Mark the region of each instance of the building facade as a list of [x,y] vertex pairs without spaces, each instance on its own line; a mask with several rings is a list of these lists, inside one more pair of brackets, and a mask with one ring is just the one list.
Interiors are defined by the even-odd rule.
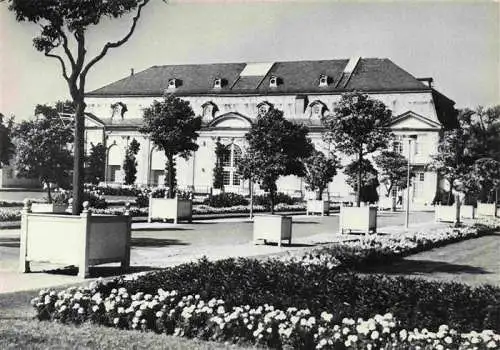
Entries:
[[[245,135],[255,118],[272,106],[283,111],[286,119],[309,126],[311,138],[317,149],[328,151],[330,146],[322,141],[321,117],[332,110],[345,91],[359,91],[383,102],[393,113],[392,129],[397,138],[390,147],[408,157],[416,174],[411,187],[411,202],[418,204],[430,204],[439,183],[436,174],[426,170],[425,166],[436,151],[442,128],[456,127],[455,103],[432,88],[432,78],[417,79],[388,59],[370,58],[347,59],[316,61],[155,66],[98,89],[87,94],[86,149],[88,153],[91,144],[103,143],[107,146],[106,169],[106,182],[121,183],[124,177],[122,167],[128,143],[135,138],[139,143],[137,184],[161,185],[164,180],[165,157],[145,135],[139,133],[138,129],[142,123],[142,110],[169,93],[188,101],[196,114],[202,117],[203,124],[198,141],[199,149],[187,160],[177,159],[177,180],[180,187],[193,189],[197,192],[211,192],[215,162],[215,145],[218,140],[230,148],[230,155],[223,160],[225,190],[244,194],[248,193],[249,183],[241,179],[236,170],[237,161],[245,150]],[[345,177],[341,172],[334,179],[327,190],[331,197],[346,198],[353,195],[353,189],[346,184]],[[279,190],[291,194],[303,194],[306,189],[302,179],[287,175],[278,181]],[[409,150],[407,140],[410,135],[414,139]],[[344,158],[345,165],[351,160]]]

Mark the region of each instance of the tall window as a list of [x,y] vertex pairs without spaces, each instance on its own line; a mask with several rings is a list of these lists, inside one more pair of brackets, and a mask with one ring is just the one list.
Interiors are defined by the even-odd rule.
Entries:
[[240,147],[234,144],[232,144],[227,146],[229,151],[222,157],[223,173],[223,182],[225,186],[238,186],[241,184],[241,180],[240,176],[237,172],[237,168],[238,162],[242,156],[242,152]]
[[394,142],[393,140],[392,148],[393,146],[393,151],[400,154],[403,154],[403,140],[402,136],[398,136],[400,135],[396,136]]

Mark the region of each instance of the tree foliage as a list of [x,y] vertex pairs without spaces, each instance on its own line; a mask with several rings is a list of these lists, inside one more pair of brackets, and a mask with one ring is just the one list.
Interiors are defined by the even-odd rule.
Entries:
[[13,116],[5,121],[4,120],[4,115],[0,112],[0,170],[4,166],[9,164],[12,157],[15,151],[15,147],[12,141],[13,125]]
[[40,117],[35,120],[24,121],[17,125],[14,131],[15,140],[17,145],[17,150],[15,159],[16,169],[20,177],[38,178],[43,185],[47,187],[49,203],[51,200],[51,183],[64,188],[69,186],[69,177],[73,159],[70,145],[73,141],[73,132],[72,125],[65,124],[60,118],[51,116],[50,113],[43,117]]
[[[377,188],[379,185],[378,172],[370,161],[366,159],[362,159],[361,162],[355,161],[346,166],[344,173],[347,177],[347,182],[356,192],[360,193],[359,196],[361,202],[368,203],[376,203],[379,199]],[[358,191],[359,182],[358,181],[358,176],[361,172],[361,189]]]
[[304,165],[305,169],[304,174],[304,180],[308,190],[317,192],[317,199],[321,199],[324,191],[337,173],[337,170],[341,168],[340,162],[334,153],[327,156],[322,152],[314,149],[309,157],[304,160]]
[[[91,69],[108,54],[109,50],[120,47],[128,41],[134,32],[143,9],[150,1],[143,0],[45,0],[0,0],[9,4],[8,8],[15,14],[17,21],[27,21],[40,25],[40,32],[33,40],[34,48],[48,57],[57,60],[61,68],[62,75],[68,86],[69,92],[75,107],[74,156],[73,187],[73,214],[78,215],[82,208],[83,197],[84,163],[84,113],[86,106],[84,101],[86,80]],[[119,40],[106,42],[93,56],[88,53],[88,31],[98,26],[103,19],[118,19],[132,12],[135,12],[132,22],[126,34]]]
[[[407,183],[408,161],[406,157],[397,152],[389,151],[382,151],[380,154],[374,157],[375,164],[379,168],[380,182],[385,186],[387,198],[389,196],[393,188],[398,187],[399,189],[403,189],[407,187]],[[409,176],[414,177],[413,172]]]
[[90,183],[97,184],[102,181],[104,181],[105,172],[105,168],[106,148],[101,142],[95,145],[91,144],[91,148],[89,154],[86,159],[85,177],[85,181]]
[[304,170],[303,159],[309,157],[313,149],[312,143],[307,136],[309,129],[305,126],[296,124],[284,119],[283,112],[273,107],[264,115],[259,116],[245,136],[248,146],[244,155],[240,161],[237,169],[243,178],[258,182],[262,189],[269,193],[271,212],[274,213],[274,201],[277,190],[276,183],[280,176],[295,175],[301,177],[304,175]]
[[125,185],[131,185],[135,183],[137,176],[136,177],[137,171],[137,162],[136,157],[140,149],[140,145],[138,141],[134,137],[126,149],[125,159],[124,160],[123,167],[125,175]]
[[168,189],[168,197],[173,198],[175,187],[175,168],[174,157],[179,156],[188,159],[192,153],[198,149],[196,142],[201,125],[201,117],[196,117],[189,103],[169,93],[161,103],[155,100],[150,107],[144,109],[143,125],[140,129],[140,132],[148,135],[158,149],[164,152],[167,159],[166,170],[166,186]]
[[[350,92],[342,95],[341,99],[330,114],[325,114],[322,118],[322,122],[325,127],[325,131],[323,137],[325,141],[334,145],[335,149],[342,152],[347,155],[355,157],[355,162],[361,162],[363,165],[363,160],[366,155],[372,153],[381,148],[386,148],[392,137],[389,127],[392,115],[392,112],[380,101],[370,98],[368,95],[356,92]],[[357,178],[357,206],[359,206],[361,201],[361,190],[362,174],[358,171]],[[357,170],[361,171],[361,167]]]

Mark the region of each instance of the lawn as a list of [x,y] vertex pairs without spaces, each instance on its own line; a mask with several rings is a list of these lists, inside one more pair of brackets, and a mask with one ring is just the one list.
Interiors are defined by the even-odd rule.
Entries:
[[35,313],[30,304],[30,300],[37,295],[38,291],[29,291],[0,295],[0,349],[45,349],[49,348],[66,349],[175,349],[183,350],[196,349],[204,350],[221,349],[258,349],[254,347],[243,347],[218,343],[187,339],[148,332],[134,332],[87,324],[80,326],[67,325],[51,322],[43,322],[33,319]]

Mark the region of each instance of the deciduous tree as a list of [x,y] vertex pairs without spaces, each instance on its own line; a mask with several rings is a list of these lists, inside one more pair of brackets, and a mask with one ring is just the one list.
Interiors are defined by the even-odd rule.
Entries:
[[91,144],[91,148],[86,160],[85,177],[85,181],[90,183],[97,184],[102,181],[104,181],[105,171],[106,148],[101,142],[95,145]]
[[15,164],[19,177],[38,178],[47,189],[48,201],[52,202],[51,191],[51,182],[59,186],[64,188],[69,186],[69,181],[70,171],[73,161],[73,156],[70,147],[73,140],[73,125],[64,123],[59,117],[47,113],[45,116],[41,116],[34,120],[24,121],[17,125],[14,131],[15,141],[17,145],[17,149],[15,159]]
[[134,184],[136,180],[137,168],[137,162],[136,157],[140,149],[140,145],[138,141],[134,138],[130,143],[127,148],[123,165],[125,176],[125,184],[130,185]]
[[144,109],[144,117],[142,126],[140,132],[148,135],[159,150],[163,151],[167,159],[166,170],[166,176],[167,198],[173,198],[175,191],[175,162],[174,157],[179,156],[186,159],[190,157],[191,153],[198,149],[196,142],[201,125],[201,117],[196,117],[189,103],[169,93],[161,103],[155,100],[151,106]]
[[305,172],[304,170],[304,180],[308,190],[316,192],[316,199],[321,199],[324,191],[337,173],[337,170],[341,168],[340,161],[334,153],[327,156],[322,152],[314,149],[310,157],[306,158],[304,161]]
[[[361,163],[356,161],[351,163],[346,167],[344,172],[347,177],[347,183],[359,194],[361,202],[370,203],[376,203],[379,199],[377,188],[379,185],[378,172],[373,165],[368,159],[362,159]],[[361,172],[361,186],[358,191],[359,181],[359,175]]]
[[[406,157],[397,152],[389,151],[382,151],[380,154],[374,157],[375,164],[379,168],[380,182],[385,186],[386,192],[386,197],[389,197],[392,191],[395,187],[402,189],[407,188],[408,165],[408,161]],[[392,210],[395,211],[396,201],[395,195],[393,196],[392,205]],[[409,176],[414,177],[413,172]]]
[[[382,148],[386,148],[392,137],[392,134],[389,128],[392,112],[385,106],[383,102],[370,98],[368,95],[356,92],[350,92],[342,95],[340,100],[331,113],[325,114],[322,118],[322,122],[325,127],[325,131],[323,137],[325,141],[334,145],[335,149],[342,152],[347,155],[355,157],[355,162],[362,163],[365,156],[374,152]],[[357,195],[357,206],[360,206],[361,200],[362,168],[358,166],[357,183],[356,189]]]
[[304,170],[303,159],[309,157],[313,148],[311,141],[307,136],[309,129],[305,126],[293,123],[287,120],[283,116],[283,112],[272,107],[265,115],[259,116],[248,132],[245,136],[248,146],[244,155],[240,161],[238,169],[243,178],[258,182],[263,190],[269,193],[271,213],[274,213],[274,204],[277,187],[276,183],[280,176],[295,175],[301,177],[304,175]]
[[15,149],[14,145],[12,141],[13,121],[13,117],[10,118],[4,121],[4,115],[0,112],[0,170],[4,166],[9,164],[12,157],[14,153]]
[[[40,34],[33,39],[35,49],[41,52],[47,57],[57,60],[61,67],[62,75],[68,86],[69,92],[75,107],[74,149],[73,194],[73,214],[78,215],[82,209],[83,187],[84,175],[83,171],[84,151],[84,113],[86,106],[84,101],[86,80],[91,69],[108,54],[109,50],[122,46],[129,40],[135,30],[143,9],[150,0],[46,0],[42,2],[37,0],[0,0],[9,3],[9,10],[14,13],[18,21],[28,21],[40,25]],[[89,56],[87,35],[89,30],[98,26],[102,19],[118,19],[135,10],[131,25],[126,34],[119,40],[106,42],[93,56]]]

